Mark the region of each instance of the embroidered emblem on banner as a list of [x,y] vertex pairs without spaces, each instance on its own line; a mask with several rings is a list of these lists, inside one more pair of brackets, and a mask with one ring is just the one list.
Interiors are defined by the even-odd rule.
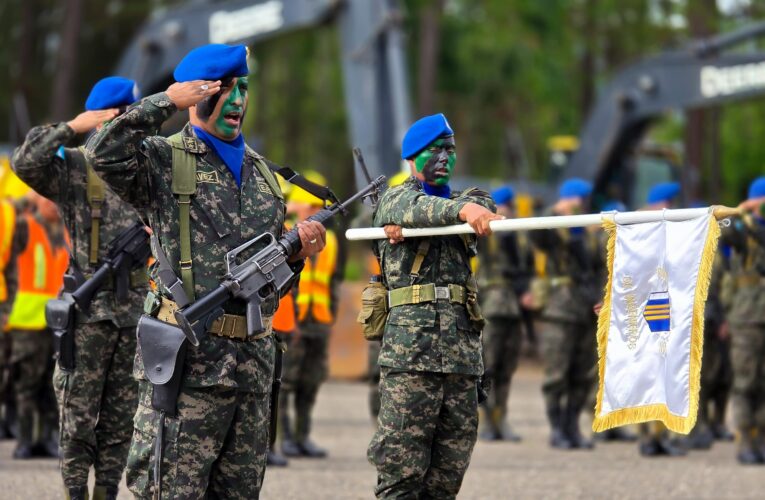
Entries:
[[217,171],[206,172],[202,171],[197,171],[196,173],[197,183],[204,183],[219,184],[221,183],[219,179]]

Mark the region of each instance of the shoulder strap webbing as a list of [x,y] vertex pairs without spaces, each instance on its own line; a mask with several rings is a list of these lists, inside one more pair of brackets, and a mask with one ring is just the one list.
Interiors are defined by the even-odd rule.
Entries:
[[87,174],[87,197],[91,210],[91,227],[89,257],[89,264],[96,265],[98,261],[98,257],[100,228],[102,217],[102,211],[105,195],[105,186],[104,182],[95,172],[87,158],[84,147],[79,148],[86,166]]
[[414,284],[416,280],[419,276],[419,272],[426,256],[428,252],[430,244],[430,238],[423,238],[420,242],[418,246],[416,255],[413,261],[412,267],[410,273],[411,284]]
[[250,147],[246,145],[246,151],[255,158],[255,166],[259,173],[265,180],[274,195],[279,199],[284,200],[284,197],[278,182],[272,173],[272,169],[268,166],[269,162],[253,151]]
[[172,148],[172,192],[177,196],[179,212],[180,264],[181,279],[183,283],[184,290],[190,299],[194,301],[194,288],[191,249],[190,214],[190,205],[191,197],[196,191],[196,157],[185,150],[181,133],[176,133],[167,139]]
[[281,166],[275,164],[263,158],[264,162],[271,171],[277,173],[287,181],[303,189],[309,193],[323,200],[332,203],[340,202],[335,195],[328,187],[320,185],[314,182],[309,180],[289,167]]

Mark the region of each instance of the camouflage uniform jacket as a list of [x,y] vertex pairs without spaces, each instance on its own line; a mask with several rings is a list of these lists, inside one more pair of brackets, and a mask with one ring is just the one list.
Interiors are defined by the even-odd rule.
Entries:
[[[479,375],[483,373],[480,334],[481,326],[470,320],[465,305],[439,300],[432,302],[396,306],[391,309],[387,320],[379,362],[381,366],[406,370]],[[377,243],[382,265],[384,280],[389,290],[417,284],[434,284],[438,286],[476,284],[469,260],[475,253],[475,237],[433,237],[416,281],[412,283],[410,274],[419,244],[419,239],[409,239],[394,245],[383,239]],[[461,223],[458,213],[466,203],[473,202],[494,210],[493,202],[487,193],[476,189],[453,193],[450,199],[425,195],[417,179],[411,178],[399,186],[388,189],[383,195],[374,216],[374,226],[394,224],[406,227],[434,227]]]
[[[563,321],[583,324],[594,322],[595,318],[592,307],[603,298],[604,266],[598,246],[598,236],[586,230],[552,229],[529,232],[532,243],[544,254],[545,268],[544,278],[550,286],[549,296],[542,312],[542,318],[549,321]],[[548,210],[543,214],[547,216],[553,215],[552,210]]]
[[[88,278],[97,269],[89,263],[91,229],[91,209],[87,196],[87,165],[80,149],[63,148],[63,156],[58,149],[74,138],[75,132],[65,123],[58,124],[35,127],[28,134],[24,143],[14,151],[13,166],[18,176],[40,194],[56,203],[71,237],[71,250],[81,271]],[[77,314],[78,323],[92,323],[102,321],[112,321],[118,328],[136,326],[143,307],[143,300],[148,288],[145,268],[134,272],[134,276],[144,283],[133,287],[128,293],[128,299],[124,301],[116,300],[110,286],[106,284],[92,300],[90,315]],[[99,234],[99,261],[106,256],[109,243],[139,218],[137,212],[110,190],[106,188]]]
[[765,324],[765,226],[749,217],[737,220],[722,232],[722,242],[730,252],[729,262],[730,284],[727,317],[731,324],[748,325]]
[[[281,192],[274,193],[254,165],[262,157],[250,150],[244,156],[241,172],[241,189],[221,159],[193,134],[188,124],[182,131],[185,150],[197,157],[197,190],[191,198],[190,214],[192,262],[195,296],[202,297],[217,287],[225,272],[224,256],[227,252],[268,231],[277,238],[283,233],[285,206]],[[178,110],[165,93],[158,93],[144,99],[115,120],[88,144],[93,157],[93,165],[105,181],[122,197],[147,217],[177,275],[180,276],[180,237],[178,201],[172,190],[172,147],[165,138],[157,135],[160,125]],[[185,383],[190,386],[220,386],[237,387],[244,390],[256,390],[271,374],[258,374],[254,364],[247,361],[264,355],[257,348],[257,342],[240,342],[209,335],[204,337],[199,347],[188,349]],[[231,300],[223,306],[228,314],[245,314],[246,304],[239,300]],[[273,295],[262,304],[264,320],[269,319],[275,311],[278,301]],[[303,262],[292,264],[293,271],[300,272]]]
[[477,280],[481,298],[481,308],[484,315],[488,318],[496,318],[519,319],[521,315],[519,301],[520,297],[528,288],[534,267],[533,254],[528,243],[528,235],[524,233],[516,233],[494,234],[478,241],[477,272]]

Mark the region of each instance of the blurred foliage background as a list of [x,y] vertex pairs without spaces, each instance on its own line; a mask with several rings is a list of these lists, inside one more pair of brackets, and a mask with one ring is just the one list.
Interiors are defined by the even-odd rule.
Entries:
[[[765,2],[754,0],[400,0],[407,39],[410,85],[415,115],[444,111],[457,132],[460,171],[476,176],[505,179],[521,176],[543,181],[547,175],[546,139],[555,134],[577,134],[600,88],[619,67],[665,48],[681,45],[691,38],[733,29],[765,17]],[[17,144],[26,127],[43,122],[67,119],[80,111],[91,86],[97,79],[110,74],[131,36],[153,12],[181,3],[176,0],[4,0],[0,5],[4,29],[0,31],[0,66],[9,69],[0,81],[0,141]],[[252,48],[257,65],[245,132],[252,142],[273,160],[302,168],[316,168],[327,174],[332,185],[347,184],[352,158],[348,147],[337,34],[333,25],[295,33]],[[735,203],[748,181],[765,170],[765,99],[760,99],[709,110],[670,114],[652,131],[648,140],[670,146],[700,173],[700,193],[707,201]]]

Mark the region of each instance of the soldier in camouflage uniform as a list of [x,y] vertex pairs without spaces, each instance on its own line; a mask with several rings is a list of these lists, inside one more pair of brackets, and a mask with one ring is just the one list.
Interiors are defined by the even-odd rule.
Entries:
[[[506,421],[507,406],[513,374],[517,367],[522,345],[522,328],[521,297],[527,292],[534,265],[532,253],[527,242],[528,234],[511,232],[491,236],[478,242],[477,278],[480,294],[482,311],[488,322],[483,332],[483,354],[486,371],[484,377],[490,381],[487,400],[481,405],[479,437],[485,440],[501,440],[520,441],[521,437],[514,433]],[[492,197],[497,205],[497,213],[506,217],[514,216],[514,193],[509,185],[491,192]]]
[[730,272],[733,279],[734,292],[727,316],[732,340],[732,358],[734,378],[731,398],[735,421],[740,440],[737,458],[741,464],[765,464],[765,177],[760,177],[750,185],[748,199],[739,206],[745,211],[744,217],[725,230],[722,235],[723,243],[730,248]]
[[[91,142],[95,166],[109,186],[147,216],[161,247],[192,297],[202,297],[217,287],[225,271],[225,253],[266,232],[278,237],[282,234],[285,208],[280,187],[260,155],[245,146],[240,130],[248,100],[246,47],[215,44],[193,49],[178,65],[174,74],[177,81],[165,91],[149,96],[115,120]],[[139,378],[139,402],[134,421],[134,433],[126,469],[128,486],[136,498],[151,498],[159,485],[164,498],[203,498],[258,499],[263,478],[269,441],[269,401],[272,382],[274,355],[271,321],[279,300],[273,294],[261,304],[265,331],[251,337],[246,333],[245,302],[233,299],[222,305],[225,315],[212,322],[197,347],[187,343],[185,361],[175,415],[160,419],[160,412],[152,406],[152,387],[146,379],[139,344],[134,375]],[[196,171],[196,189],[190,198],[189,223],[190,262],[180,265],[184,246],[179,199],[173,189],[173,156],[192,154]],[[323,249],[324,227],[314,222],[297,224],[303,250],[289,261],[295,272],[301,271],[303,259]],[[188,109],[190,121],[179,134],[168,139],[157,135],[162,124],[178,111]],[[163,436],[161,457],[154,457],[155,440]],[[162,478],[154,477],[155,458],[159,458]],[[168,297],[163,297],[162,307],[173,307]]]
[[[545,379],[542,387],[551,431],[550,444],[553,448],[569,449],[573,448],[590,449],[594,444],[581,435],[578,419],[585,406],[595,377],[596,351],[596,318],[592,308],[601,300],[600,275],[603,268],[595,237],[583,228],[566,229],[535,231],[530,233],[531,242],[545,255],[545,276],[533,286],[535,307],[541,307],[544,326],[541,348],[545,369]],[[591,184],[581,179],[569,179],[560,186],[558,202],[546,211],[545,215],[570,215],[581,211],[592,189]]]
[[389,291],[389,315],[386,322],[379,361],[382,370],[380,411],[377,430],[368,448],[368,458],[377,469],[377,498],[455,498],[460,488],[477,436],[477,379],[483,372],[480,337],[483,322],[477,302],[475,280],[468,260],[475,254],[475,238],[454,236],[403,240],[400,227],[431,227],[468,222],[479,236],[490,234],[489,221],[502,217],[493,213],[494,204],[488,194],[476,189],[452,193],[447,184],[456,160],[453,133],[444,116],[440,114],[422,118],[411,127],[403,140],[402,157],[409,160],[413,177],[384,193],[374,215],[374,224],[385,228],[388,239],[377,242],[384,282]]
[[[145,267],[133,273],[127,300],[118,300],[108,285],[103,287],[92,300],[89,316],[77,310],[75,333],[75,366],[73,370],[64,370],[57,363],[54,380],[60,416],[61,471],[69,499],[88,498],[87,484],[90,467],[95,467],[95,487],[92,498],[116,498],[132,436],[132,419],[137,403],[137,383],[132,377],[132,361],[135,354],[135,329],[149,285]],[[69,231],[73,256],[70,273],[80,272],[89,279],[106,257],[109,243],[140,218],[137,213],[103,184],[89,167],[82,151],[74,148],[64,148],[79,134],[89,132],[115,117],[119,107],[130,105],[135,99],[135,82],[123,78],[111,77],[100,81],[93,88],[86,104],[87,111],[70,121],[33,128],[22,145],[14,151],[13,164],[19,177],[37,191],[57,204]],[[89,196],[97,186],[103,190],[103,196]]]

